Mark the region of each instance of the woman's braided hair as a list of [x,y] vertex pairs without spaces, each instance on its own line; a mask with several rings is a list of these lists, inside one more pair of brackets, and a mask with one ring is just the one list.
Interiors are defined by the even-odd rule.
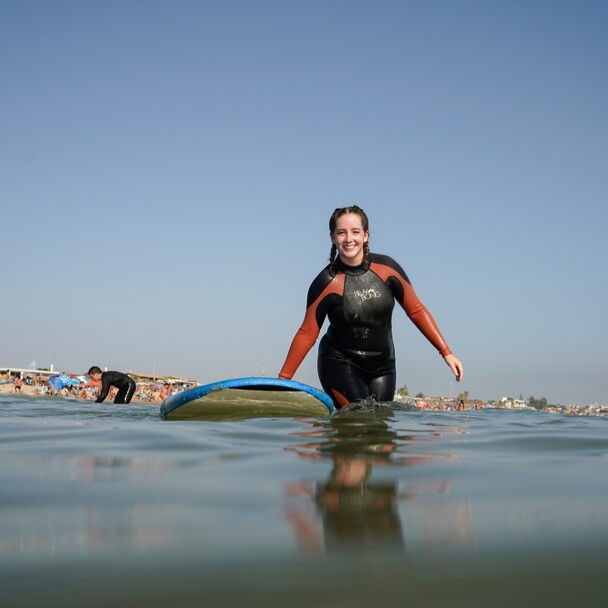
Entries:
[[[358,215],[360,217],[363,229],[365,232],[369,231],[369,221],[365,211],[356,205],[346,207],[336,208],[330,217],[329,224],[330,233],[332,236],[335,230],[338,218],[346,214],[350,213]],[[329,268],[331,273],[335,274],[334,264],[337,258],[337,247],[332,243],[329,259]],[[368,241],[363,244],[364,261],[368,261],[369,259],[370,251]]]

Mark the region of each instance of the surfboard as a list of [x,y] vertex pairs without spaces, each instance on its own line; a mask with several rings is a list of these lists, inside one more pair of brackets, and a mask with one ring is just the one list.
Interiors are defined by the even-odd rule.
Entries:
[[325,417],[334,413],[335,409],[332,399],[324,392],[309,385],[287,379],[264,377],[248,377],[224,380],[199,386],[171,395],[164,400],[160,407],[161,416],[166,419],[212,419],[235,420],[247,418],[272,417],[289,417],[302,416]]

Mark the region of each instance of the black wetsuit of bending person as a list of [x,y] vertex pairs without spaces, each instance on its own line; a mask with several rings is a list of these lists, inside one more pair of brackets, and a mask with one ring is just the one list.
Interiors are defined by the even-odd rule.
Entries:
[[395,356],[392,334],[392,314],[395,299],[401,305],[410,319],[443,356],[452,354],[433,318],[415,293],[404,271],[397,262],[388,256],[371,253],[369,259],[356,267],[347,266],[338,259],[334,262],[333,270],[328,266],[317,276],[309,288],[305,318],[293,340],[285,362],[278,376],[291,379],[318,336],[326,315],[330,323],[327,333],[322,339],[318,351],[318,375],[324,391],[330,395],[338,407],[372,396],[379,401],[392,401],[396,386]]
[[113,403],[130,403],[136,389],[136,382],[126,374],[116,371],[107,371],[102,373],[101,378],[101,391],[95,402],[97,403],[102,402],[107,398],[111,385],[119,389]]

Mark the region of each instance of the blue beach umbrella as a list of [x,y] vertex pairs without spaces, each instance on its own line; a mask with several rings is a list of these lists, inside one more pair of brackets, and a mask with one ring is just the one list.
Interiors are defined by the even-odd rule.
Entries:
[[63,383],[60,375],[56,375],[50,377],[47,382],[48,385],[53,388],[57,391],[61,390],[63,387]]
[[59,375],[51,376],[48,381],[49,386],[51,386],[57,391],[58,391],[67,386],[77,386],[80,384],[80,380],[77,378],[73,378],[66,374],[61,374]]

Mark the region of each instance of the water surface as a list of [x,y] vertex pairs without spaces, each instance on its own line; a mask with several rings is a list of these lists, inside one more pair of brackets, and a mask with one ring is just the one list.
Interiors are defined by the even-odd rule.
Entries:
[[1,396],[0,401],[0,584],[8,605],[114,606],[169,605],[362,606],[392,601],[415,606],[466,606],[607,605],[604,580],[608,567],[608,418],[496,410],[455,412],[411,411],[397,404],[323,418],[260,418],[240,420],[164,421],[157,406],[146,404],[117,405],[44,398]]

